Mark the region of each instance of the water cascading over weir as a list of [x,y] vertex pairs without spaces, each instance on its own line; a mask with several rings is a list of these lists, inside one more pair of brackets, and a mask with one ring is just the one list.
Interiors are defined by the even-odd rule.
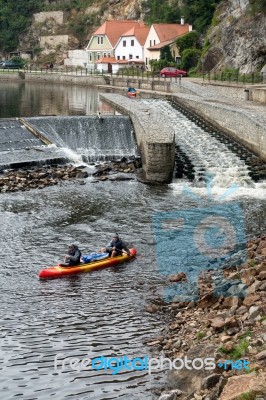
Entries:
[[88,162],[121,159],[123,156],[128,158],[138,155],[137,147],[131,122],[129,116],[108,116],[99,117],[97,116],[49,117],[36,117],[8,120],[2,120],[0,127],[0,169],[21,167],[31,165],[54,164],[62,164],[70,162]]

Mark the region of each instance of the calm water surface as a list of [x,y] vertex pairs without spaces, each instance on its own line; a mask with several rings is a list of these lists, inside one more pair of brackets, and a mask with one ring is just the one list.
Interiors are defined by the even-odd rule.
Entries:
[[[152,222],[153,212],[184,209],[198,206],[195,202],[182,194],[182,186],[189,183],[185,181],[158,187],[146,186],[136,181],[124,182],[106,182],[91,184],[89,177],[85,185],[70,182],[41,190],[0,195],[0,243],[2,250],[0,265],[0,338],[1,342],[0,361],[0,384],[1,398],[8,400],[14,399],[33,400],[62,399],[95,400],[114,399],[153,400],[151,389],[164,384],[165,374],[157,373],[150,375],[145,371],[122,371],[115,376],[109,371],[73,371],[68,365],[64,372],[59,368],[65,357],[94,358],[103,355],[107,357],[126,355],[130,358],[152,356],[144,341],[159,334],[163,326],[163,318],[145,313],[145,305],[162,294],[165,278],[160,275],[156,261]],[[46,115],[86,115],[100,110],[110,113],[114,111],[98,101],[98,91],[90,88],[33,84],[1,83],[0,100],[0,114],[2,118],[21,116]],[[117,230],[130,245],[137,248],[139,255],[133,262],[113,268],[68,278],[40,282],[37,275],[41,268],[61,262],[67,246],[71,242],[76,242],[84,253],[97,250],[108,241]],[[265,230],[266,205],[264,186],[257,186],[252,189],[241,188],[236,198],[244,209],[247,235],[252,236]],[[209,204],[203,189],[198,194],[202,195],[202,206]],[[59,361],[55,371],[55,356]]]
[[0,81],[0,118],[5,118],[27,116],[50,115],[85,115],[96,114],[98,110],[105,114],[114,114],[113,108],[99,100],[99,92],[97,88],[83,86],[59,85],[39,83],[7,82]]

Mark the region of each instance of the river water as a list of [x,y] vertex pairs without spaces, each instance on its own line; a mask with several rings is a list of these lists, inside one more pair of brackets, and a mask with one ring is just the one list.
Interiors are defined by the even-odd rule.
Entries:
[[[0,384],[1,398],[8,400],[16,398],[25,400],[70,399],[87,400],[122,399],[153,400],[152,388],[163,385],[165,380],[164,372],[130,371],[123,369],[118,375],[109,370],[74,371],[66,361],[66,368],[62,370],[62,363],[65,358],[74,357],[80,360],[86,358],[127,356],[131,359],[152,355],[144,342],[159,335],[164,326],[163,316],[145,313],[146,304],[162,295],[166,279],[157,263],[153,219],[155,214],[201,207],[205,210],[211,203],[204,187],[194,187],[188,180],[174,181],[171,185],[148,186],[134,180],[127,182],[101,182],[92,184],[90,176],[84,185],[74,182],[69,182],[53,187],[25,192],[0,194],[0,242],[2,250],[0,276],[1,287],[0,316],[0,338],[1,342],[0,361]],[[99,92],[95,89],[82,87],[11,83],[1,83],[0,100],[0,118],[20,116],[55,115],[86,115],[95,113],[100,110],[104,113],[115,114],[111,108],[98,100]],[[37,275],[40,269],[61,262],[68,244],[72,242],[77,243],[84,253],[97,250],[109,241],[114,232],[119,232],[129,245],[137,248],[139,256],[132,262],[121,266],[68,278],[40,282]],[[243,210],[247,238],[265,231],[266,202],[265,197],[265,182],[242,187],[223,202],[224,207],[233,200],[239,204]],[[216,204],[218,196],[226,191],[217,184],[213,188],[212,204]],[[188,195],[190,189],[196,196]],[[187,194],[182,193],[185,186]]]

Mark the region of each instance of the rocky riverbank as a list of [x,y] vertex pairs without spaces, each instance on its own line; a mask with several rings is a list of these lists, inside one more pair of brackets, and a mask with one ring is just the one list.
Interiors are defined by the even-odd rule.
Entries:
[[[157,312],[169,317],[171,322],[160,336],[154,338],[147,343],[156,358],[163,356],[172,360],[177,359],[176,365],[178,370],[172,369],[169,373],[169,387],[156,393],[160,400],[217,400],[266,400],[266,234],[247,243],[247,258],[244,264],[231,266],[223,270],[224,281],[234,287],[234,280],[241,281],[246,295],[242,297],[215,297],[212,283],[215,278],[210,270],[199,279],[199,300],[196,304],[193,300],[189,303],[156,301],[148,306],[146,311],[150,313]],[[178,282],[182,284],[187,276],[181,272],[174,276],[170,276],[167,283]],[[208,370],[200,367],[202,361],[211,358],[215,360],[213,368]],[[198,361],[190,363],[188,368],[181,365],[185,358]]]
[[[74,180],[78,180],[80,184],[86,184],[85,178],[90,176],[85,165],[80,166],[66,165],[59,165],[55,166],[47,166],[27,168],[23,168],[16,170],[8,170],[0,172],[0,193],[23,191],[27,191],[33,189],[42,189],[48,186],[57,185],[64,182]],[[92,173],[93,179],[89,182],[94,183],[107,180],[126,180],[135,179],[135,175],[141,167],[141,162],[139,158],[129,159],[123,158],[119,161],[112,161],[99,164],[90,165],[94,168]]]

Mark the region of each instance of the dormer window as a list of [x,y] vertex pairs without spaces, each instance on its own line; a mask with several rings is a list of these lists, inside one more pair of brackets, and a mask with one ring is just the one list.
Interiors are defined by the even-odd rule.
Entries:
[[103,36],[99,36],[97,37],[98,43],[99,44],[103,44]]

